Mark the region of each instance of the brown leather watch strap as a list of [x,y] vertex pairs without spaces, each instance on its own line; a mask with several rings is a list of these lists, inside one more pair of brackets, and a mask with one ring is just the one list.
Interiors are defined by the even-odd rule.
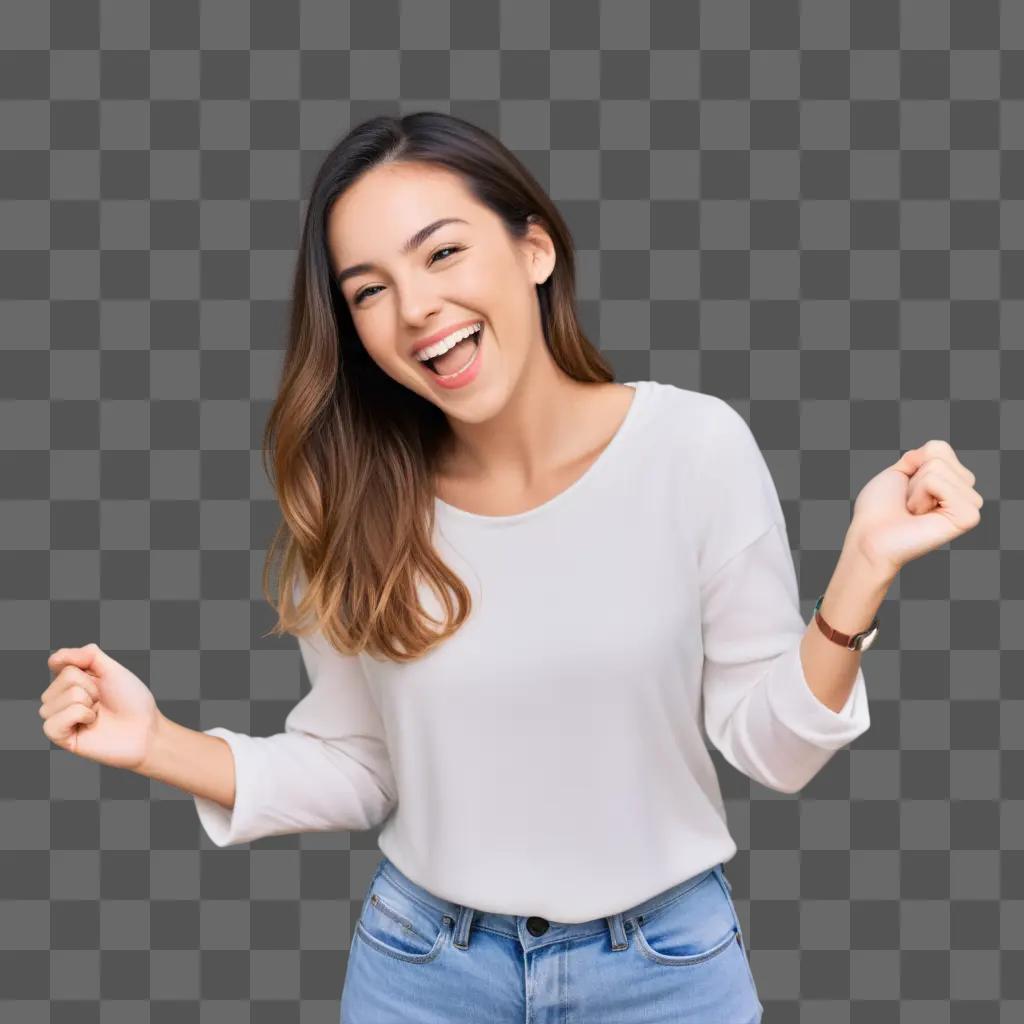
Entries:
[[858,646],[855,642],[857,638],[877,628],[880,620],[877,616],[866,630],[851,636],[840,631],[829,625],[824,619],[819,610],[824,597],[822,594],[815,605],[815,620],[823,634],[830,640],[849,650],[857,650]]

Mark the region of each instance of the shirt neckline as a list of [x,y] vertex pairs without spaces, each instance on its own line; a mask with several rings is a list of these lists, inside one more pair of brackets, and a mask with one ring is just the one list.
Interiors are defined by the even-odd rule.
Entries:
[[609,442],[587,470],[567,487],[546,501],[522,512],[508,515],[488,515],[470,512],[449,504],[436,495],[434,499],[436,509],[447,515],[466,522],[470,522],[485,526],[501,526],[512,525],[535,518],[563,503],[597,473],[611,460],[636,419],[638,408],[647,391],[647,381],[622,382],[635,389],[635,394],[621,423]]

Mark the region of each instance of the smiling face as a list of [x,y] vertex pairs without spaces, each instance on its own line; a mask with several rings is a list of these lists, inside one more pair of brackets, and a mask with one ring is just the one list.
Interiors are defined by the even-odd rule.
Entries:
[[[535,346],[545,344],[536,285],[546,280],[554,266],[555,250],[547,233],[533,223],[523,240],[511,239],[501,219],[472,195],[458,175],[431,164],[381,164],[362,175],[333,205],[328,213],[327,242],[332,268],[362,344],[373,361],[391,378],[445,409],[457,409],[461,418],[476,420],[489,417],[514,387]],[[483,323],[472,367],[444,381],[413,355],[414,349],[426,339],[472,323]],[[449,371],[456,371],[474,353],[469,344],[460,345]]]

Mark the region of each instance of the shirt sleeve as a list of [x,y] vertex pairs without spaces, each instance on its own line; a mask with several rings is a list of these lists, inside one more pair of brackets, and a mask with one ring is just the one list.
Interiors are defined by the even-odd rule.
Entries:
[[705,729],[711,742],[735,768],[767,787],[787,794],[801,790],[837,751],[870,728],[870,719],[865,680],[861,666],[846,704],[837,713],[820,701],[809,687],[800,657],[800,644],[807,627],[799,608],[798,584],[781,505],[769,470],[744,419],[727,405],[729,414],[714,434],[714,458],[706,462],[702,476],[717,488],[713,511],[704,524],[702,550],[709,573],[701,572],[701,607],[704,656],[702,687]]
[[396,805],[396,788],[382,724],[357,656],[341,655],[318,631],[297,641],[312,689],[289,711],[282,733],[266,737],[255,737],[216,726],[204,732],[225,739],[232,751],[235,768],[235,803],[230,810],[207,798],[193,795],[198,818],[213,843],[220,847],[248,842],[271,835],[342,830],[369,830],[384,821]]

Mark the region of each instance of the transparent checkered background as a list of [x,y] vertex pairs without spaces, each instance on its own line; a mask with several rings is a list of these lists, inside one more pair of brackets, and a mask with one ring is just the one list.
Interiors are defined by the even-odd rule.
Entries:
[[4,0],[0,7],[0,801],[0,1018],[12,1024],[335,1021],[354,919],[379,856],[375,833],[288,836],[217,850],[202,833],[187,793],[128,772],[102,768],[50,745],[37,714],[50,650],[95,641],[151,684],[164,713],[183,724],[273,734],[308,686],[294,640],[262,639],[273,620],[259,588],[265,549],[280,514],[260,465],[259,444],[283,348],[287,292],[308,185],[325,152],[353,125],[376,113],[448,110],[493,130],[532,168],[567,217],[578,245],[581,315],[622,380],[653,378],[725,397],[747,417],[771,466],[785,510],[807,619],[830,576],[858,488],[908,447],[945,437],[976,475],[986,508],[976,530],[905,568],[881,609],[881,638],[864,659],[873,726],[796,796],[765,790],[715,756],[740,852],[728,867],[767,1021],[1006,1024],[1024,1019],[1024,703],[1021,685],[1024,391],[1024,3],[923,0],[492,2],[173,2]]

